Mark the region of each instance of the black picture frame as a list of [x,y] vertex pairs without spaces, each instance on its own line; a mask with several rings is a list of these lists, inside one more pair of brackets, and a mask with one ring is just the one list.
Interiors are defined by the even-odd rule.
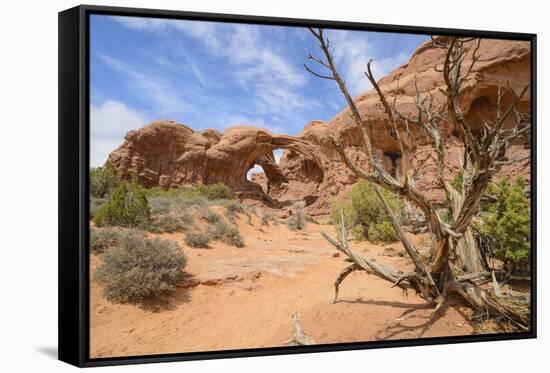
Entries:
[[[81,5],[59,13],[59,172],[59,245],[58,250],[59,272],[59,329],[58,333],[59,349],[59,360],[81,367],[241,357],[396,347],[535,338],[537,329],[536,284],[536,199],[536,122],[536,82],[537,34],[452,29],[414,26],[404,26],[332,21],[204,13],[164,10]],[[410,340],[378,341],[291,347],[257,348],[238,350],[149,355],[127,357],[89,358],[89,263],[88,259],[89,225],[89,172],[89,17],[93,14],[101,14],[256,24],[318,27],[352,30],[380,31],[397,33],[469,36],[497,39],[523,40],[531,43],[531,111],[532,115],[531,138],[531,238],[532,246],[531,329],[527,332],[451,337],[435,337]]]

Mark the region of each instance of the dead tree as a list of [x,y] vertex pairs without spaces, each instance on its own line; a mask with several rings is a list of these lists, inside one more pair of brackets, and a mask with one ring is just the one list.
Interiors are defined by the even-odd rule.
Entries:
[[[422,93],[416,87],[415,113],[400,113],[396,108],[396,97],[390,102],[376,81],[371,69],[371,61],[367,62],[365,75],[375,89],[386,116],[385,124],[390,135],[398,142],[402,157],[405,153],[402,137],[403,129],[413,125],[419,126],[428,136],[437,155],[437,181],[446,193],[452,215],[452,220],[449,224],[442,220],[435,205],[415,187],[410,174],[406,168],[398,175],[392,175],[385,170],[377,156],[376,145],[372,142],[372,126],[363,118],[338,72],[329,49],[329,40],[325,38],[323,29],[309,29],[318,42],[324,57],[307,56],[325,71],[320,73],[305,65],[306,70],[320,78],[335,81],[347,102],[352,119],[359,129],[369,162],[368,167],[360,167],[347,155],[345,147],[338,137],[331,133],[330,139],[345,164],[360,178],[372,183],[405,249],[415,266],[414,272],[406,272],[361,256],[349,246],[345,225],[341,224],[339,241],[335,240],[324,234],[326,239],[349,258],[353,264],[347,267],[338,277],[335,284],[336,297],[341,282],[353,271],[362,270],[386,280],[405,290],[413,290],[434,307],[434,315],[452,294],[457,294],[477,310],[501,317],[524,329],[529,327],[530,306],[528,297],[504,297],[498,292],[483,289],[475,285],[474,279],[491,275],[484,266],[483,256],[470,230],[471,221],[479,211],[481,199],[490,181],[502,165],[514,161],[506,159],[505,153],[509,143],[530,129],[530,118],[517,110],[518,104],[527,91],[527,85],[518,94],[509,85],[506,90],[513,95],[512,104],[502,108],[503,88],[498,89],[496,115],[493,120],[481,123],[481,134],[475,136],[460,107],[461,87],[474,70],[477,63],[482,61],[478,53],[481,39],[452,37],[446,38],[432,38],[433,46],[442,50],[445,58],[443,65],[434,68],[442,74],[445,85],[445,104],[437,107],[430,92]],[[385,189],[406,200],[419,209],[425,217],[433,243],[428,260],[421,256],[419,251],[408,238],[400,223],[379,189]],[[462,167],[463,183],[461,190],[455,189],[445,177],[446,141],[448,126],[459,129],[464,151]],[[513,121],[513,126],[504,126],[505,121]]]

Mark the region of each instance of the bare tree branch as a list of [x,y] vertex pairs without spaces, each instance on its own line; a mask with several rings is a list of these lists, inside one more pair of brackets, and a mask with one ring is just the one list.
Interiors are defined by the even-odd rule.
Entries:
[[[344,145],[333,133],[328,136],[347,167],[359,177],[371,182],[415,268],[413,272],[405,272],[384,264],[362,257],[349,247],[342,211],[340,226],[340,242],[335,241],[323,232],[324,238],[346,255],[352,263],[341,272],[335,282],[335,302],[338,296],[339,286],[350,273],[361,270],[386,280],[403,290],[412,289],[435,307],[433,315],[446,304],[447,297],[452,293],[457,293],[476,309],[484,310],[498,317],[503,317],[521,328],[527,328],[529,317],[529,300],[502,296],[495,277],[493,294],[470,283],[475,279],[492,275],[481,261],[482,253],[474,239],[470,226],[473,218],[479,211],[480,203],[488,184],[501,166],[526,159],[506,159],[506,150],[510,142],[527,132],[530,126],[530,118],[517,109],[528,89],[526,85],[518,95],[508,83],[508,90],[514,97],[512,102],[504,111],[502,105],[505,92],[500,86],[497,90],[495,120],[486,119],[478,123],[479,133],[474,133],[460,106],[462,87],[475,70],[477,63],[494,60],[499,56],[482,59],[479,54],[481,39],[458,37],[432,37],[432,45],[445,53],[442,67],[434,66],[435,70],[441,72],[446,89],[440,89],[446,99],[444,106],[436,103],[431,92],[422,93],[414,80],[416,95],[414,101],[418,114],[401,113],[396,109],[397,97],[395,93],[391,105],[375,78],[369,60],[365,74],[374,88],[383,107],[386,118],[385,124],[390,134],[398,143],[401,156],[405,155],[406,149],[399,130],[399,124],[403,125],[409,135],[409,125],[418,125],[429,137],[436,154],[437,180],[446,193],[452,215],[452,221],[448,224],[442,221],[437,211],[437,206],[431,203],[427,197],[414,188],[414,176],[410,180],[407,167],[403,167],[403,174],[394,177],[384,170],[377,156],[376,145],[372,142],[372,126],[363,119],[344,82],[340,77],[330,53],[328,40],[324,38],[323,29],[310,29],[311,33],[316,37],[325,59],[307,56],[327,71],[327,75],[318,74],[305,67],[309,72],[320,77],[336,81],[348,105],[351,118],[359,129],[370,164],[364,169],[360,167],[347,155]],[[408,238],[379,188],[385,189],[405,199],[421,210],[425,217],[434,242],[430,259],[426,264],[417,249]],[[445,174],[447,147],[447,135],[451,128],[459,129],[464,147],[462,159],[463,188],[455,188],[447,180]],[[516,118],[510,127],[512,113]]]
[[283,342],[283,344],[297,346],[312,345],[317,343],[312,338],[306,335],[303,331],[298,315],[297,311],[295,311],[292,316],[294,331],[294,335],[293,339]]

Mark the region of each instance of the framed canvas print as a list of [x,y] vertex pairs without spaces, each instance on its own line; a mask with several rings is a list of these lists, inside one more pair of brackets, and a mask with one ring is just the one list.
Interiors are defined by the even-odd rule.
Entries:
[[527,338],[536,337],[536,263],[535,220],[536,36],[532,34],[464,30],[107,7],[80,6],[59,13],[59,358],[73,365],[90,366],[359,349]]

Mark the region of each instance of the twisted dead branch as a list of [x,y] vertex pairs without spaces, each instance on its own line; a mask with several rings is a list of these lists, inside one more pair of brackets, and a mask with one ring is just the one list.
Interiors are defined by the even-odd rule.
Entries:
[[312,345],[317,343],[312,338],[308,336],[303,332],[301,324],[298,317],[297,311],[295,311],[292,316],[293,323],[294,329],[294,337],[287,341],[282,343],[286,345],[299,346]]
[[[365,169],[361,168],[348,156],[344,145],[336,135],[330,133],[329,138],[342,160],[356,176],[371,183],[415,268],[413,272],[406,272],[361,256],[349,247],[342,215],[338,242],[323,232],[325,238],[354,263],[341,272],[335,282],[335,302],[341,283],[354,271],[362,270],[388,281],[404,290],[412,289],[434,307],[434,315],[443,307],[451,294],[459,295],[474,308],[508,320],[520,328],[527,328],[529,324],[530,306],[528,297],[506,297],[502,295],[495,278],[492,292],[476,286],[472,280],[489,275],[484,253],[479,247],[470,228],[471,221],[479,211],[481,200],[490,181],[502,166],[511,161],[505,158],[506,149],[511,141],[527,133],[530,126],[530,116],[516,109],[529,88],[528,84],[518,93],[507,83],[507,91],[513,95],[512,103],[507,108],[502,108],[503,88],[498,87],[495,119],[483,121],[480,135],[474,133],[460,106],[461,88],[475,70],[477,63],[492,60],[499,56],[482,59],[479,54],[481,39],[456,37],[432,38],[432,47],[441,49],[445,56],[443,66],[434,68],[443,75],[446,104],[436,107],[431,92],[421,93],[415,81],[416,94],[415,101],[416,113],[401,113],[396,108],[397,94],[390,103],[374,77],[369,60],[365,74],[374,88],[383,107],[386,118],[385,126],[391,137],[397,141],[402,158],[406,150],[400,127],[408,131],[411,125],[419,126],[428,136],[436,153],[437,179],[447,196],[452,217],[450,224],[442,221],[435,205],[415,187],[407,166],[404,161],[400,175],[392,175],[384,169],[377,155],[376,145],[372,141],[372,125],[363,118],[338,72],[329,49],[329,40],[325,37],[323,29],[309,29],[318,42],[324,57],[307,56],[325,72],[320,73],[305,65],[307,70],[316,76],[336,82],[349,107],[351,118],[359,129],[369,163]],[[419,209],[425,217],[433,243],[429,260],[426,264],[419,252],[406,235],[400,223],[379,189],[385,189],[405,199]],[[459,128],[464,146],[462,170],[463,176],[462,188],[456,190],[445,177],[446,139],[449,128]],[[504,127],[504,123],[511,120],[514,124]]]

